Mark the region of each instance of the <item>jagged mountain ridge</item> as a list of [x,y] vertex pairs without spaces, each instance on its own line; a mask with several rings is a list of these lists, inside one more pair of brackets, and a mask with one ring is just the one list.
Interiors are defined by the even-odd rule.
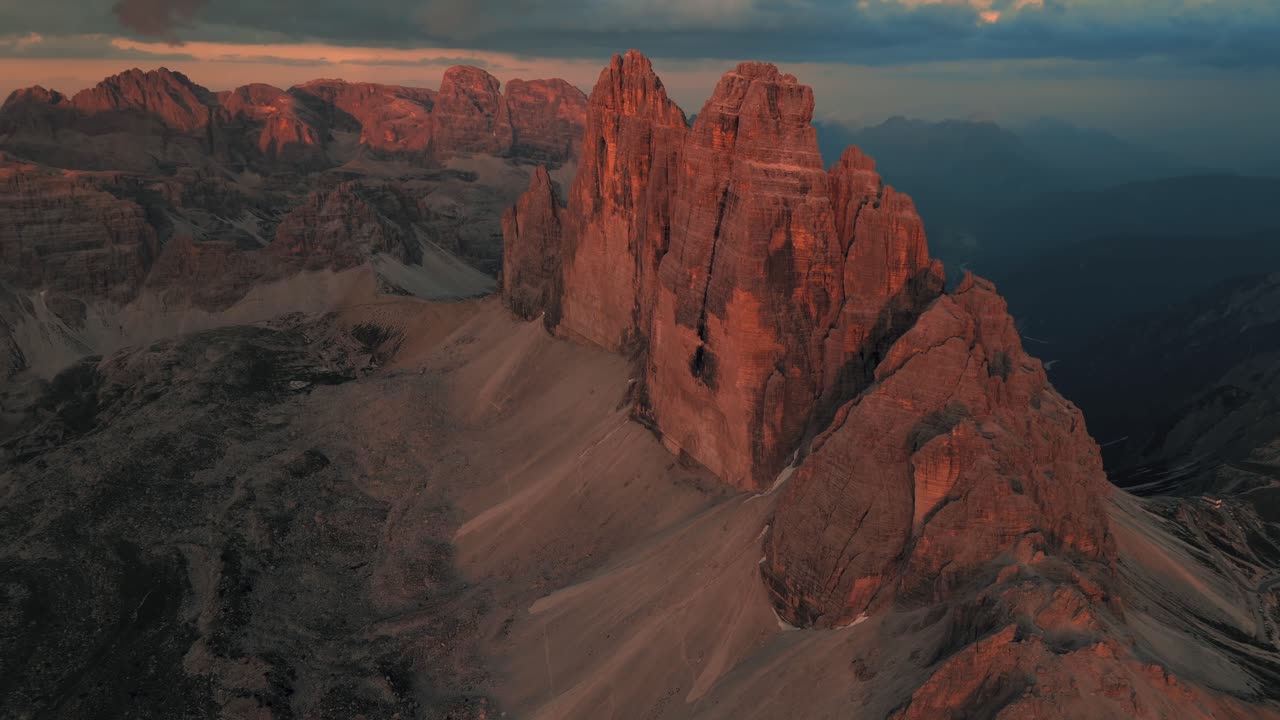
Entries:
[[635,357],[634,410],[672,452],[687,455],[733,486],[776,496],[760,572],[779,618],[800,627],[841,628],[896,609],[980,604],[985,609],[961,623],[964,650],[935,666],[934,674],[892,716],[1159,717],[1164,714],[1138,698],[1171,686],[1200,702],[1188,717],[1250,711],[1159,675],[1157,684],[1089,702],[1070,701],[1073,673],[1106,679],[1151,652],[1127,634],[1125,607],[1144,592],[1117,581],[1114,567],[1133,553],[1128,500],[1113,497],[1080,411],[1053,390],[1040,363],[1027,355],[1005,304],[989,283],[967,275],[954,292],[942,294],[942,266],[929,258],[921,223],[909,199],[883,184],[870,161],[853,147],[831,171],[823,170],[811,122],[814,102],[809,89],[768,64],[745,63],[725,75],[688,130],[644,57],[633,51],[613,58],[591,94],[582,167],[613,167],[614,174],[580,173],[561,207],[553,187],[541,173],[503,221],[508,265],[503,302],[521,318],[540,318],[554,334]]
[[[560,80],[513,81],[503,90],[498,80],[480,68],[457,66],[446,70],[439,90],[318,79],[286,90],[258,83],[215,94],[171,69],[125,71],[70,97],[38,87],[15,90],[0,108],[0,146],[33,160],[66,167],[89,169],[162,169],[168,163],[192,162],[202,154],[219,164],[279,171],[286,168],[307,170],[337,165],[355,149],[380,155],[403,156],[436,165],[459,153],[479,153],[556,163],[572,160],[586,99],[580,90]],[[133,157],[104,153],[97,138],[127,136],[170,136],[157,153],[132,152]]]
[[[70,97],[38,87],[15,91],[0,109],[0,201],[8,211],[0,219],[0,294],[0,336],[10,351],[1,377],[6,381],[25,367],[50,375],[79,355],[157,339],[175,330],[205,328],[236,308],[257,320],[288,309],[326,308],[324,292],[306,291],[307,278],[372,271],[383,288],[441,298],[469,296],[489,290],[501,264],[500,214],[527,182],[531,159],[573,170],[585,109],[585,95],[562,80],[512,80],[505,88],[484,70],[459,66],[446,71],[439,91],[322,79],[285,90],[258,83],[214,94],[174,70],[125,71]],[[266,290],[301,277],[301,287]]]

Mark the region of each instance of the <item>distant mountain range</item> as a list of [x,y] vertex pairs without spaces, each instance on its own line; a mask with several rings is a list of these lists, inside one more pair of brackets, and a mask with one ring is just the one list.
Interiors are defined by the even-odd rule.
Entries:
[[38,86],[15,90],[0,108],[0,147],[24,159],[65,168],[165,173],[183,165],[216,166],[232,172],[248,169],[260,172],[307,172],[340,166],[358,154],[438,165],[458,153],[480,153],[560,165],[575,153],[586,107],[586,95],[564,80],[512,80],[504,89],[497,78],[478,67],[458,66],[446,70],[439,90],[337,80],[315,80],[286,90],[257,82],[217,94],[197,84],[181,73],[162,68],[153,71],[127,70],[70,96]]
[[1138,316],[1190,300],[1218,284],[1245,273],[1280,272],[1280,231],[1258,231],[1250,233],[1213,235],[1174,234],[1109,235],[1057,247],[1002,273],[998,284],[1018,320],[1022,332],[1048,344],[1038,349],[1039,356],[1052,360],[1062,355],[1061,349],[1073,347]]
[[1280,196],[1280,178],[1257,178],[1228,175],[1196,175],[1130,183],[1098,190],[1044,193],[1003,211],[994,212],[975,226],[979,244],[972,251],[987,273],[999,276],[1030,259],[1072,243],[1122,235],[1158,238],[1179,235],[1226,237],[1280,228],[1280,215],[1276,209],[1276,198]]
[[962,264],[999,279],[1009,268],[1049,248],[1104,235],[1131,234],[1237,234],[1277,227],[1274,203],[1280,179],[1240,177],[1134,144],[1102,131],[1081,129],[1059,121],[1041,120],[1015,131],[990,122],[961,120],[930,122],[896,117],[874,127],[852,129],[829,123],[815,123],[824,159],[830,164],[848,144],[856,144],[883,166],[887,183],[911,193],[925,220],[935,253],[952,265]]
[[[1067,349],[1052,371],[1055,383],[1086,412],[1090,429],[1106,447],[1105,453],[1119,480],[1126,484],[1160,483],[1151,490],[1175,487],[1224,490],[1223,484],[1260,484],[1248,475],[1280,475],[1280,423],[1276,415],[1280,394],[1280,273],[1229,278],[1186,300],[1161,307],[1117,325],[1088,342]],[[1235,466],[1224,473],[1223,464]]]
[[[1121,139],[1105,131],[1083,128],[1053,118],[1043,118],[1013,130],[990,121],[949,119],[935,122],[895,116],[878,125],[857,129],[830,122],[817,122],[819,145],[826,163],[834,162],[846,146],[854,143],[892,170],[887,181],[918,190],[917,181],[924,180],[923,188],[932,184],[949,170],[961,173],[951,177],[951,185],[973,192],[993,190],[1023,194],[1065,189],[1086,190],[1137,181],[1223,170],[1207,167]],[[970,178],[978,183],[959,184],[959,178]]]
[[50,374],[75,358],[192,330],[292,311],[327,309],[354,287],[438,298],[465,297],[490,291],[502,260],[500,214],[527,185],[534,162],[571,173],[586,118],[586,95],[563,80],[512,80],[505,86],[481,68],[459,66],[448,69],[438,90],[324,79],[285,89],[255,82],[226,92],[213,92],[171,69],[123,71],[71,96],[36,86],[13,92],[0,108],[0,384],[24,369]]

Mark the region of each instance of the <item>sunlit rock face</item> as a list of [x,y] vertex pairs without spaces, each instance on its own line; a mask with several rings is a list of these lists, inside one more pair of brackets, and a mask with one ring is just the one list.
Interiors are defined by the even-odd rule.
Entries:
[[821,166],[812,119],[812,90],[768,64],[744,63],[725,75],[688,129],[642,56],[631,53],[613,59],[591,96],[582,167],[562,211],[546,178],[539,174],[506,221],[507,305],[526,319],[543,314],[558,334],[610,349],[636,351],[643,367],[635,409],[671,451],[688,455],[737,488],[764,490],[791,464],[768,542],[763,570],[779,614],[794,625],[834,625],[897,597],[939,600],[980,574],[1012,547],[1095,560],[1106,557],[1111,543],[1100,501],[1108,491],[1099,456],[1078,411],[1051,388],[1040,364],[1025,354],[1005,304],[990,284],[968,275],[953,294],[943,295],[943,267],[929,256],[923,225],[910,198],[883,184],[872,160],[853,147],[829,171]]
[[74,95],[69,102],[71,107],[85,114],[134,113],[159,119],[165,126],[182,131],[192,131],[215,124],[220,118],[216,97],[206,89],[194,83],[183,74],[162,68],[154,71],[145,72],[133,69],[107,79],[93,88],[84,90]]
[[446,70],[439,90],[329,79],[310,81],[285,90],[258,82],[215,94],[178,72],[129,70],[70,97],[37,86],[14,91],[0,109],[0,134],[27,158],[59,166],[98,169],[162,170],[171,165],[214,161],[221,166],[248,166],[261,171],[313,171],[340,165],[361,153],[428,166],[442,165],[458,155],[480,154],[561,165],[576,158],[586,117],[586,95],[563,80],[513,80],[504,90],[496,77],[477,67],[457,66]]
[[837,241],[828,178],[817,151],[811,90],[769,64],[745,63],[724,76],[698,116],[686,142],[672,212],[672,244],[662,263],[651,337],[648,387],[651,412],[669,447],[687,452],[731,483],[746,488],[766,486],[790,457],[822,387],[823,338],[835,320],[843,297],[840,249]]
[[295,96],[282,89],[264,84],[250,84],[218,95],[219,102],[232,121],[243,123],[247,143],[265,158],[298,167],[319,167],[325,165],[324,146],[330,136],[320,117]]
[[577,156],[587,116],[587,97],[582,91],[565,81],[558,79],[529,81],[514,79],[507,83],[503,91],[502,104],[496,119],[495,130],[499,145],[509,156],[560,164]]
[[502,99],[499,80],[480,68],[458,66],[446,70],[431,112],[433,146],[442,150],[498,154],[500,143],[494,130]]
[[320,116],[328,127],[335,131],[356,135],[359,145],[380,152],[414,156],[425,155],[430,148],[434,126],[430,118],[438,92],[434,90],[338,80],[318,80],[298,85],[289,92]]
[[951,590],[994,568],[998,557],[1020,543],[1032,552],[1063,554],[1094,560],[1106,556],[1110,542],[1102,500],[1109,490],[1096,444],[1087,434],[1081,413],[1050,387],[1040,363],[1025,354],[1003,300],[987,282],[967,276],[955,293],[937,300],[890,350],[875,371],[872,386],[845,405],[794,472],[780,500],[764,568],[778,606],[791,623],[829,625],[848,622],[877,602],[889,602],[898,594],[932,601],[945,599]]
[[531,178],[530,187],[504,215],[502,220],[504,236],[511,239],[504,244],[502,295],[504,304],[515,314],[524,319],[533,319],[546,312],[552,318],[558,317],[561,228],[561,209],[557,202],[551,180],[545,168],[539,167]]
[[614,58],[602,72],[590,96],[580,167],[569,192],[564,234],[562,316],[558,331],[615,351],[647,334],[643,316],[651,304],[658,262],[666,250],[675,165],[687,127],[683,113],[667,96],[648,59],[635,51]]
[[[520,223],[508,224],[508,256],[541,268],[559,254],[559,290],[517,310],[526,317],[544,310],[559,334],[614,350],[638,351],[643,358],[638,413],[657,427],[670,450],[685,452],[739,488],[766,488],[807,438],[862,386],[887,346],[942,289],[941,268],[929,258],[921,222],[908,198],[883,185],[870,160],[853,149],[831,172],[823,169],[812,124],[812,90],[768,64],[745,63],[725,75],[690,129],[645,58],[635,51],[616,57],[602,73],[590,100],[580,168],[559,221],[561,242],[548,244],[544,221],[526,239]],[[535,183],[517,215],[548,206],[543,188]],[[531,276],[508,266],[509,278]]]

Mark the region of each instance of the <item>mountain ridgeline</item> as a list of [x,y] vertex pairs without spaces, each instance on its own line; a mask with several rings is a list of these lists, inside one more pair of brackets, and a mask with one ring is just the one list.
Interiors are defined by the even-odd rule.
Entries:
[[0,145],[26,159],[67,168],[155,171],[186,163],[199,156],[229,167],[279,172],[314,170],[338,165],[357,150],[439,164],[452,155],[469,151],[559,164],[573,157],[586,99],[580,90],[561,80],[511,81],[504,90],[496,78],[480,68],[460,66],[446,70],[439,90],[319,79],[286,90],[259,83],[214,94],[182,74],[163,68],[153,71],[129,70],[70,97],[38,86],[14,91],[0,109]]
[[[1155,686],[1098,699],[1090,714],[1047,699],[1065,692],[1065,670],[1106,678],[1147,652],[1122,640],[1123,605],[1135,595],[1114,577],[1119,545],[1107,509],[1115,501],[1080,411],[1051,388],[1041,363],[1027,355],[1005,304],[991,284],[968,273],[946,294],[941,263],[930,257],[921,220],[910,199],[883,182],[870,158],[850,147],[830,170],[824,169],[812,122],[811,90],[769,64],[744,63],[724,75],[690,128],[646,60],[635,51],[613,58],[590,96],[581,167],[564,200],[543,172],[505,218],[504,303],[519,317],[539,320],[556,335],[633,357],[632,412],[673,452],[692,459],[737,489],[778,496],[759,571],[780,619],[799,627],[842,628],[890,608],[979,603],[981,620],[961,621],[962,644],[892,717],[1160,717],[1144,700]],[[1183,717],[1212,717],[1218,712],[1205,703]],[[1035,610],[1059,604],[1066,612]]]
[[586,97],[563,80],[512,80],[505,85],[479,67],[447,69],[439,90],[320,79],[285,90],[258,83],[215,94],[170,69],[125,71],[70,97],[39,87],[15,91],[0,109],[0,349],[0,383],[26,368],[49,376],[77,357],[159,339],[171,334],[293,311],[328,309],[356,285],[439,299],[469,297],[490,291],[501,264],[501,212],[526,187],[533,160],[572,173],[585,119]]

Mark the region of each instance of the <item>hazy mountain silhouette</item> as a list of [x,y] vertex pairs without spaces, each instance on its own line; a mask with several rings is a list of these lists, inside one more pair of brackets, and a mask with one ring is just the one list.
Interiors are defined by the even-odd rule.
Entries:
[[1280,374],[1276,373],[1275,353],[1280,352],[1280,273],[1232,277],[1189,299],[1119,322],[1090,340],[1066,349],[1051,371],[1055,384],[1085,411],[1092,434],[1108,445],[1103,455],[1124,481],[1126,468],[1157,463],[1182,469],[1172,477],[1155,476],[1173,486],[1190,482],[1189,489],[1205,489],[1212,479],[1206,471],[1223,463],[1245,461],[1254,450],[1275,439],[1280,430],[1272,412],[1255,412],[1262,406],[1280,401]]
[[1137,234],[1240,234],[1276,226],[1272,205],[1280,180],[1244,177],[1206,168],[1098,130],[1084,129],[1054,119],[1041,119],[1015,131],[989,121],[955,120],[932,122],[896,117],[876,126],[854,130],[837,124],[816,123],[824,159],[831,163],[845,145],[854,143],[881,162],[887,183],[910,191],[928,227],[937,254],[952,265],[961,264],[996,277],[1016,265],[1060,244],[1106,235]]

